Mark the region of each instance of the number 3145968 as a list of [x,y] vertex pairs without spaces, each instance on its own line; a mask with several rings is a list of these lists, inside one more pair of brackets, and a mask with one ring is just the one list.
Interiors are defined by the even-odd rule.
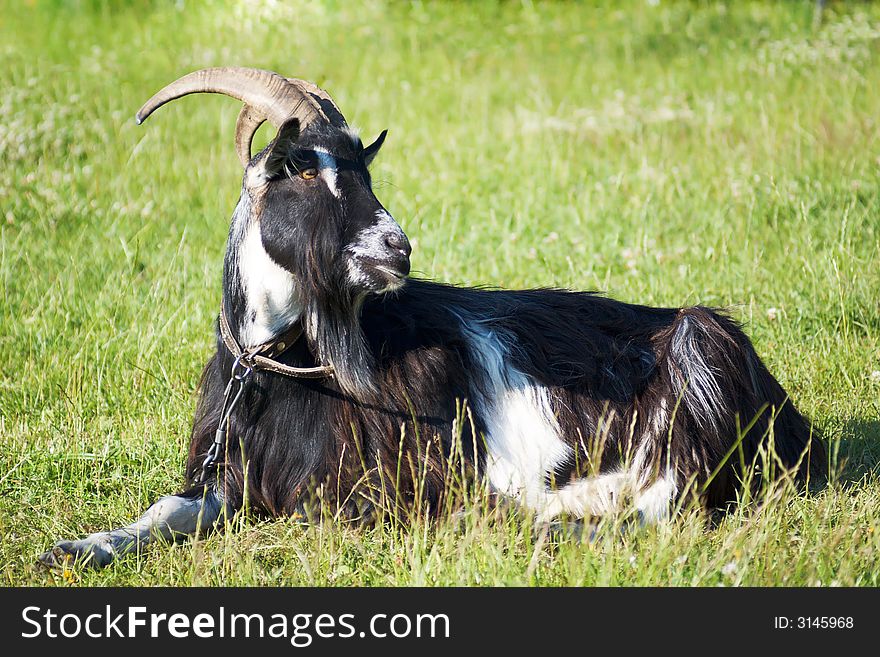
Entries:
[[796,620],[796,627],[800,629],[849,629],[854,627],[853,617],[836,617],[816,616],[814,617],[798,617]]

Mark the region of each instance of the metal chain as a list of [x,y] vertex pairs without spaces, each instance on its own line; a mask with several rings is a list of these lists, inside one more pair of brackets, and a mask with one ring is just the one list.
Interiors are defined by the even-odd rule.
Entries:
[[[241,353],[234,361],[231,370],[230,378],[226,386],[220,420],[215,435],[214,440],[205,457],[196,480],[199,485],[205,483],[210,469],[216,466],[225,445],[230,417],[232,412],[240,400],[254,369],[251,363],[249,354]],[[238,386],[233,397],[234,386],[237,382]]]

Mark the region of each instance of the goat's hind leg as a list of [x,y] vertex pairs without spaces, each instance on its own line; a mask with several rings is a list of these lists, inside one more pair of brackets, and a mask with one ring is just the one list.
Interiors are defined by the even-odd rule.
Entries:
[[647,486],[640,485],[640,478],[637,472],[623,470],[618,472],[584,478],[547,494],[548,505],[538,514],[537,525],[554,537],[590,541],[595,538],[599,521],[603,518],[615,516],[625,521],[621,528],[624,532],[636,526],[640,527],[662,523],[670,517],[678,495],[678,488],[672,473],[657,478]]
[[176,541],[193,535],[211,530],[215,525],[224,509],[224,505],[213,488],[200,488],[178,495],[170,495],[161,498],[147,509],[145,513],[133,523],[110,531],[94,533],[81,540],[60,541],[50,550],[40,555],[39,562],[50,568],[58,568],[70,561],[77,561],[84,565],[99,567],[107,566],[118,556],[138,551],[155,540]]

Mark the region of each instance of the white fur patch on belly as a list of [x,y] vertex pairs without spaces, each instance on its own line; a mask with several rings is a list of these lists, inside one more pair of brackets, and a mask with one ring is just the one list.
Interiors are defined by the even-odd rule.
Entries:
[[544,387],[537,385],[507,362],[505,345],[497,334],[483,327],[478,322],[464,323],[473,356],[482,366],[484,377],[474,396],[486,423],[486,440],[487,444],[486,473],[492,489],[516,499],[533,508],[544,506],[547,493],[546,478],[555,468],[572,456],[572,449],[560,439],[558,423],[551,407],[548,391]]
[[563,513],[578,517],[601,516],[621,511],[630,504],[644,522],[652,523],[665,519],[677,491],[672,474],[668,473],[651,481],[646,480],[645,473],[633,463],[618,471],[590,476],[557,488],[547,487],[548,474],[574,457],[573,449],[562,438],[558,422],[553,411],[549,391],[512,366],[507,359],[508,348],[505,339],[477,320],[461,321],[472,355],[483,371],[482,379],[474,388],[472,396],[486,424],[486,475],[493,490],[508,496],[535,511],[539,521],[548,521]]
[[494,488],[509,495],[519,497],[526,505],[537,508],[543,506],[548,492],[546,483],[548,475],[572,455],[572,450],[560,439],[557,421],[551,410],[546,389],[526,383],[524,375],[516,372],[515,383],[522,383],[522,387],[507,388],[496,398],[494,412],[489,418],[487,439],[489,451],[487,462],[487,474]]

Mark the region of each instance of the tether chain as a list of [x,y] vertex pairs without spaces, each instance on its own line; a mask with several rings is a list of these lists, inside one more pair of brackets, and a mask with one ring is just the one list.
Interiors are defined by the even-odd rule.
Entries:
[[[251,376],[255,370],[264,370],[294,378],[318,379],[332,376],[333,368],[329,366],[302,368],[285,365],[261,354],[277,356],[291,347],[302,334],[302,329],[298,326],[294,326],[275,340],[243,351],[231,332],[225,312],[221,311],[219,321],[220,333],[226,347],[235,358],[231,370],[230,377],[225,390],[220,419],[215,436],[195,479],[197,486],[206,483],[209,471],[217,466],[225,447],[231,414],[241,398]],[[232,393],[237,382],[239,388]]]
[[[201,466],[196,484],[202,484],[206,482],[209,471],[214,468],[224,450],[231,413],[240,400],[250,377],[255,369],[246,364],[243,354],[236,358],[232,366],[231,375],[225,390],[223,406],[221,412],[221,417],[215,435],[214,440]],[[238,383],[238,388],[233,397],[234,383]]]

